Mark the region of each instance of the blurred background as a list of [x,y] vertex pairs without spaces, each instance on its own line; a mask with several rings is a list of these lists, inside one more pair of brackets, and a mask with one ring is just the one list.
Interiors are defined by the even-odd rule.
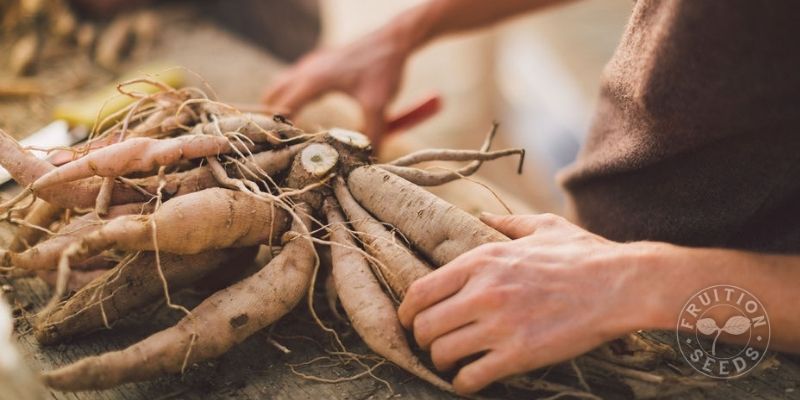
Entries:
[[[514,176],[514,160],[484,164],[481,173],[492,185],[524,202],[527,206],[540,211],[561,212],[563,198],[553,176],[557,170],[574,160],[591,119],[603,68],[615,49],[631,10],[632,2],[623,0],[584,0],[512,20],[488,30],[447,38],[434,43],[417,54],[409,65],[404,87],[394,106],[401,107],[434,90],[444,96],[444,108],[440,115],[386,145],[386,152],[406,152],[408,147],[478,147],[492,120],[502,122],[497,148],[505,146],[522,147],[529,151],[523,176]],[[371,31],[414,2],[338,0],[322,0],[323,42],[327,44],[343,43]]]
[[[56,4],[75,13],[73,35],[50,40],[62,18],[40,16],[38,39],[47,38],[37,54],[38,62],[22,74],[10,73],[11,55],[0,63],[0,127],[21,139],[53,120],[53,109],[64,102],[79,101],[105,85],[147,70],[150,63],[185,66],[190,84],[211,86],[222,101],[245,105],[256,104],[263,88],[291,62],[316,46],[336,46],[373,31],[401,11],[424,0],[405,1],[371,0],[210,0],[193,2],[142,0],[128,1],[106,0],[24,0],[20,4]],[[560,212],[564,200],[554,179],[556,171],[574,159],[590,123],[603,67],[616,47],[633,3],[627,0],[585,0],[516,19],[487,30],[446,38],[421,49],[409,63],[402,91],[391,110],[403,110],[433,92],[442,95],[444,108],[435,117],[387,141],[381,158],[391,158],[422,147],[478,148],[493,119],[502,123],[496,149],[507,146],[524,147],[528,152],[524,173],[517,177],[514,159],[485,164],[480,178],[498,191],[515,212],[540,211]],[[122,19],[143,20],[142,13],[151,21],[151,41],[143,51],[137,44],[112,65],[98,61],[97,54],[65,50],[80,48],[81,30],[90,24],[100,38]],[[308,126],[322,128],[334,125],[357,126],[360,116],[353,102],[334,94],[309,107],[297,118]],[[468,181],[447,185],[450,199],[466,199],[499,208],[492,194]],[[0,54],[9,55],[28,34],[21,28],[8,29],[9,20],[14,21],[12,1],[0,6],[4,13]],[[467,200],[458,205],[469,209],[474,206]],[[123,6],[115,12],[113,3]]]

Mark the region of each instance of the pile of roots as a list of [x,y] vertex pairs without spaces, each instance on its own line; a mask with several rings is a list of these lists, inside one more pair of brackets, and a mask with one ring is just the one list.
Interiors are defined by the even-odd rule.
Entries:
[[[53,301],[37,314],[34,335],[44,345],[54,344],[112,326],[114,322],[159,300],[186,313],[178,323],[127,348],[87,358],[42,374],[51,388],[68,391],[103,389],[185,371],[189,365],[214,358],[291,312],[314,289],[321,263],[316,247],[328,247],[331,254],[330,276],[337,296],[354,329],[373,352],[444,391],[452,391],[451,384],[425,366],[426,354],[411,348],[396,315],[396,307],[415,280],[478,245],[510,240],[472,216],[423,189],[472,175],[483,162],[507,156],[524,156],[522,149],[490,150],[496,125],[480,150],[423,150],[385,164],[374,164],[369,140],[361,133],[340,129],[305,133],[280,116],[243,113],[209,98],[197,88],[174,89],[154,81],[139,80],[159,87],[151,96],[121,91],[136,100],[129,108],[102,121],[87,143],[71,148],[55,150],[50,162],[37,159],[5,133],[0,136],[0,163],[25,190],[0,206],[0,211],[20,227],[15,240],[2,255],[2,267],[56,275]],[[671,355],[671,349],[634,335],[602,348],[573,366],[575,387],[531,377],[507,380],[510,386],[594,398],[580,371],[584,366],[618,377],[657,386],[680,380],[645,371]],[[192,310],[173,303],[168,294],[221,270],[240,270],[254,259],[258,246],[270,246],[277,254],[266,264],[213,294]],[[417,164],[437,159],[466,163],[458,170],[418,168]],[[99,271],[89,283],[74,282],[78,271]],[[310,307],[321,328],[336,336],[316,315]]]
[[82,19],[72,10],[68,0],[10,0],[0,2],[0,30],[10,45],[7,55],[8,71],[18,76],[35,74],[38,65],[53,61],[67,54],[82,53],[102,67],[112,70],[116,69],[125,57],[133,53],[143,53],[152,47],[158,31],[158,20],[154,13],[146,11],[118,15],[109,23]]

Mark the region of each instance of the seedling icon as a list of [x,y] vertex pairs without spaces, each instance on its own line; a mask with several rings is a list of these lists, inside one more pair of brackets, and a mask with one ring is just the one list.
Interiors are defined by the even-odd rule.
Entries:
[[704,318],[697,321],[696,325],[698,331],[705,335],[710,335],[715,334],[712,344],[712,356],[716,356],[716,344],[720,335],[724,332],[734,335],[740,335],[746,332],[750,329],[751,323],[750,319],[740,315],[738,316],[733,316],[727,320],[723,327],[719,327],[713,318]]

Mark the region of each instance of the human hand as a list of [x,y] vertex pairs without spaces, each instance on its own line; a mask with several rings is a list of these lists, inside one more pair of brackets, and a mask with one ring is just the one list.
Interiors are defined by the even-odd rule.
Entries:
[[609,340],[639,328],[632,317],[643,313],[630,311],[637,303],[635,277],[630,256],[636,256],[635,244],[616,243],[590,233],[560,217],[545,214],[514,216],[483,216],[483,221],[514,240],[510,242],[487,244],[462,255],[448,264],[413,283],[398,311],[401,322],[407,328],[413,328],[415,338],[421,347],[430,350],[434,365],[440,370],[452,369],[462,358],[479,354],[483,356],[460,369],[453,383],[457,392],[463,394],[473,393],[499,379],[573,358]]
[[411,51],[410,46],[405,45],[402,36],[384,29],[343,47],[316,50],[305,57],[287,71],[266,89],[262,99],[269,107],[290,114],[296,112],[309,102],[330,91],[340,91],[350,95],[361,105],[364,117],[363,132],[368,135],[376,146],[386,129],[385,108],[398,92],[405,63]]

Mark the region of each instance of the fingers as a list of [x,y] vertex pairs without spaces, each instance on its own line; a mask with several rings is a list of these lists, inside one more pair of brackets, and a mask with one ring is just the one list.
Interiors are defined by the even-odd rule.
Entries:
[[302,108],[305,104],[318,97],[328,91],[329,87],[327,83],[319,83],[309,79],[287,83],[280,83],[264,95],[263,102],[273,108],[280,110],[286,110],[287,114],[291,114]]
[[558,222],[562,218],[552,214],[509,215],[497,215],[483,212],[479,218],[485,223],[500,232],[512,239],[516,239],[533,234],[536,230],[547,226],[551,226]]
[[413,330],[416,341],[423,349],[427,349],[434,340],[452,331],[474,322],[477,316],[475,302],[462,295],[457,295],[432,306],[419,313],[413,320]]
[[261,100],[264,104],[270,105],[280,98],[290,86],[290,84],[294,78],[294,69],[289,71],[285,72],[272,82],[263,92]]
[[410,329],[417,314],[444,299],[458,292],[466,283],[469,277],[469,271],[460,265],[451,263],[437,270],[414,282],[409,288],[403,301],[398,309],[398,315],[403,326]]
[[361,105],[364,113],[364,124],[363,131],[369,138],[374,148],[380,148],[381,141],[386,129],[387,123],[385,119],[385,104],[373,105]]
[[460,370],[453,381],[453,385],[456,392],[463,395],[473,393],[478,391],[495,381],[505,377],[510,376],[522,371],[517,367],[517,363],[513,362],[514,357],[510,356],[507,352],[492,351],[477,360],[467,365]]
[[438,338],[431,343],[430,349],[432,361],[438,370],[443,371],[453,368],[458,360],[490,349],[490,342],[487,336],[483,325],[477,323],[473,323],[444,335]]
[[355,93],[355,98],[360,104],[362,108],[364,119],[363,131],[372,141],[373,147],[378,148],[382,137],[386,130],[387,125],[385,113],[386,108],[393,95],[394,91],[389,89],[386,82],[378,81],[367,81],[372,84],[362,86],[359,92]]

